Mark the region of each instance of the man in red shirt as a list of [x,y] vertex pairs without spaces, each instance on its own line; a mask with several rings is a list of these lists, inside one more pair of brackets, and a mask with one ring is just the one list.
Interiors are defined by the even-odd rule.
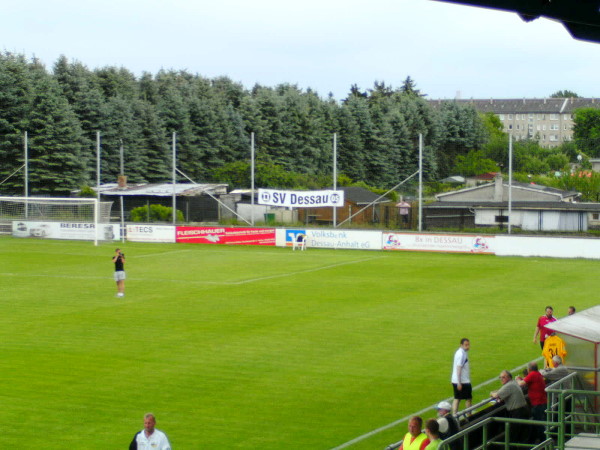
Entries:
[[[532,419],[540,421],[545,421],[546,419],[547,397],[545,389],[546,386],[544,378],[538,370],[537,362],[530,362],[528,365],[528,373],[526,377],[522,379],[520,377],[516,380],[521,387],[527,386],[528,395],[532,408]],[[544,426],[534,425],[532,429],[532,437],[535,442],[541,442],[544,438]]]
[[546,328],[546,325],[557,320],[553,315],[553,309],[551,306],[547,306],[545,310],[545,315],[541,316],[538,320],[533,340],[533,343],[536,343],[539,334],[539,340],[542,351],[544,347],[544,343],[546,339],[553,331]]

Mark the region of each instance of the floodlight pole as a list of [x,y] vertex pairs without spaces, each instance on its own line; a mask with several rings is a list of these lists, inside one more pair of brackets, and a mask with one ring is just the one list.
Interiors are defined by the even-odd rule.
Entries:
[[[333,136],[333,190],[336,191],[337,189],[337,133],[334,133]],[[336,228],[337,226],[337,207],[333,205],[333,227]]]
[[512,134],[509,134],[509,177],[508,200],[508,234],[511,234],[512,220],[512,157],[513,149],[512,138]]
[[100,133],[98,130],[96,133],[96,147],[97,159],[96,166],[97,188],[97,196],[98,202],[100,199],[100,191],[101,181],[100,176],[101,164],[101,160]]
[[176,132],[173,132],[172,137],[172,221],[174,227],[176,224]]
[[[28,196],[29,190],[28,181],[29,183],[28,176],[28,133],[26,130],[24,133],[24,195],[27,200]],[[25,206],[25,218],[28,219],[28,205],[26,201]]]
[[253,227],[255,223],[254,216],[254,201],[255,179],[255,149],[254,132],[251,132],[251,224]]
[[[29,192],[28,179],[28,133],[26,130],[24,133],[24,164],[25,162],[24,169],[24,197],[28,197]],[[26,212],[26,216],[27,218],[27,214]]]
[[419,133],[419,195],[419,199],[418,206],[419,204],[418,219],[418,231],[421,232],[422,230],[422,204],[423,200],[422,195],[423,171],[423,135]]
[[100,201],[101,172],[101,162],[100,131],[96,131],[96,151],[97,155],[96,168],[97,186],[96,199],[94,211],[95,233],[94,245],[97,246],[98,244],[98,237],[99,229],[98,224]]

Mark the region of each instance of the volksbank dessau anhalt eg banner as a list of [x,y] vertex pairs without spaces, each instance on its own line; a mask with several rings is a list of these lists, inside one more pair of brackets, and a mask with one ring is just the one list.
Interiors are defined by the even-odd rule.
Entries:
[[262,205],[290,207],[340,207],[344,205],[344,191],[340,190],[299,191],[293,191],[266,189],[258,189],[258,203]]

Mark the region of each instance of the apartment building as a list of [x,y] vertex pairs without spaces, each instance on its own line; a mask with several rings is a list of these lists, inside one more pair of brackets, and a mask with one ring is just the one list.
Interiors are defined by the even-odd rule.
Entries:
[[484,113],[491,112],[497,115],[504,126],[504,131],[512,135],[515,140],[535,139],[544,147],[555,147],[566,141],[573,140],[573,114],[576,109],[583,108],[600,108],[600,99],[590,98],[562,98],[528,99],[483,99],[429,100],[435,107],[445,101],[452,101],[463,104],[470,104],[478,111]]

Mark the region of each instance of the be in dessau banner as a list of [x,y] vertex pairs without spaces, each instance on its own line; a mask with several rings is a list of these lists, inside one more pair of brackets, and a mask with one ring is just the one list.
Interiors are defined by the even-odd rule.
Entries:
[[383,233],[383,250],[392,250],[423,251],[457,253],[470,253],[495,254],[495,240],[494,236],[463,235],[458,235],[395,233]]
[[293,191],[266,189],[258,189],[258,203],[262,205],[289,207],[340,207],[344,205],[344,191],[338,190],[302,191]]

